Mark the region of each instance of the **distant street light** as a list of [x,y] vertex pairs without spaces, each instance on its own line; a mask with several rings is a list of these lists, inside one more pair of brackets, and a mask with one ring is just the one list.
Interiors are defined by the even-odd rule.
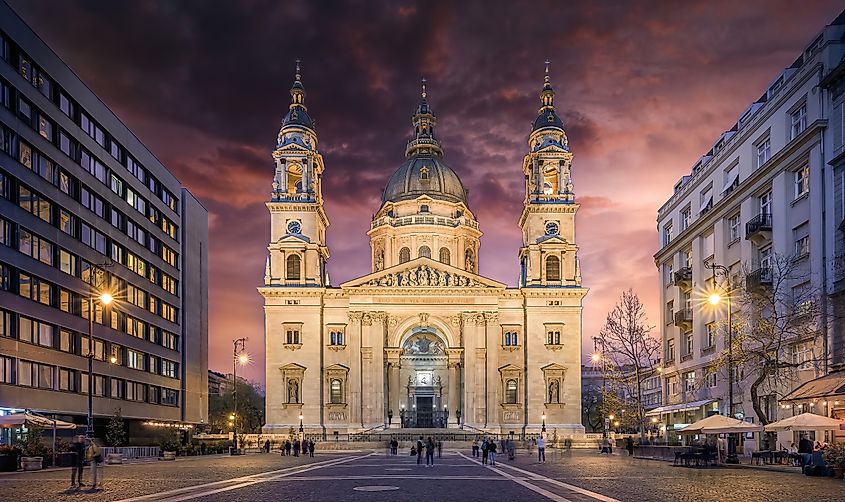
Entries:
[[238,412],[237,389],[237,364],[244,365],[249,362],[249,357],[245,350],[245,343],[249,338],[243,337],[233,341],[233,379],[232,383],[234,411],[230,417],[233,423],[233,448],[232,453],[235,453],[238,445],[237,440],[237,422],[236,420]]

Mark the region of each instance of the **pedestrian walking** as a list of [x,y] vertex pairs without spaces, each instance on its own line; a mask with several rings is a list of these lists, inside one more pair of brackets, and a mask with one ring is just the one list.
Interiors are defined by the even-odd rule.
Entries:
[[438,440],[436,444],[437,450],[437,454],[438,458],[442,458],[442,450],[443,444],[441,440]]
[[420,436],[416,443],[417,465],[421,465],[422,461],[423,450],[425,449],[425,445],[423,441],[423,436]]
[[545,463],[546,459],[545,458],[545,440],[541,435],[536,441],[538,449],[538,462]]
[[90,462],[91,470],[91,490],[97,490],[98,474],[98,466],[103,460],[102,454],[100,448],[95,442],[93,438],[88,438],[87,441],[88,445],[85,451],[85,459]]
[[434,454],[436,446],[435,443],[431,437],[429,437],[426,442],[425,448],[426,450],[426,467],[430,466],[433,467],[434,465]]
[[481,447],[482,463],[483,464],[487,464],[488,462],[489,448],[488,450],[489,444],[486,438],[482,441]]
[[310,457],[314,457],[314,454],[315,444],[313,440],[310,440],[309,443],[309,455]]
[[495,441],[491,440],[488,445],[488,454],[490,465],[495,466],[496,464],[496,459],[497,447]]
[[74,461],[71,472],[71,488],[75,488],[78,482],[78,487],[84,487],[83,476],[85,461],[85,451],[86,449],[84,440],[84,436],[78,435],[74,437],[73,447]]

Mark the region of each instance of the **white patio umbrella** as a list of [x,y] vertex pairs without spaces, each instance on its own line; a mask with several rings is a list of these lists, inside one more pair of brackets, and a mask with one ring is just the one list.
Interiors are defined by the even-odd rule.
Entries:
[[726,434],[752,432],[758,432],[762,431],[762,427],[757,425],[733,418],[722,415],[712,415],[678,430],[682,434]]
[[0,416],[0,428],[40,427],[43,429],[52,428],[52,454],[53,466],[56,462],[56,429],[74,429],[78,427],[76,424],[46,417],[28,412]]
[[765,426],[765,431],[820,430],[839,430],[845,421],[827,417],[807,412],[778,421],[769,424]]

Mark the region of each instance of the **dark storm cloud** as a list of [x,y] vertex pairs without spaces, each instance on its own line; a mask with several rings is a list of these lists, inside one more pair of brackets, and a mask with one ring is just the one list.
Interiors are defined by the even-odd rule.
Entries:
[[[549,58],[558,109],[565,122],[575,158],[575,188],[581,202],[577,231],[584,283],[592,288],[585,304],[585,337],[593,336],[621,289],[637,287],[657,319],[657,276],[650,256],[656,245],[654,214],[678,179],[779,72],[841,8],[841,1],[822,0],[793,3],[785,1],[590,2],[298,1],[186,1],[150,2],[11,0],[12,6],[210,209],[210,319],[211,367],[224,368],[229,337],[251,333],[259,341],[263,332],[261,301],[254,288],[262,281],[269,219],[264,203],[270,189],[273,143],[287,108],[295,58],[302,58],[309,113],[315,118],[326,165],[324,192],[329,218],[330,271],[335,285],[369,271],[369,244],[365,235],[387,178],[402,161],[413,109],[419,100],[419,77],[428,78],[429,100],[439,118],[438,131],[447,159],[470,191],[470,203],[484,231],[480,261],[481,273],[514,284],[520,234],[517,225],[523,197],[522,159],[531,122],[536,116],[544,59]],[[253,377],[261,378],[263,361],[257,341]]]

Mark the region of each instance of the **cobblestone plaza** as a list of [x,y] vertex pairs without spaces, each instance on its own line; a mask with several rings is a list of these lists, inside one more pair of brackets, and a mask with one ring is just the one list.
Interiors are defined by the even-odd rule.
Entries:
[[256,500],[307,501],[340,500],[388,500],[396,502],[419,500],[503,501],[507,500],[597,501],[678,501],[697,500],[748,501],[777,499],[787,501],[806,499],[818,502],[842,500],[841,481],[828,478],[806,478],[797,471],[788,473],[747,467],[693,469],[673,466],[667,462],[629,458],[624,454],[600,455],[591,450],[575,450],[570,453],[550,451],[546,464],[540,464],[525,451],[518,452],[513,462],[501,456],[496,466],[483,466],[466,451],[447,450],[432,469],[416,463],[416,459],[407,455],[386,456],[384,451],[372,451],[319,453],[314,457],[281,457],[275,454],[251,454],[237,457],[219,456],[180,458],[174,462],[154,462],[105,467],[100,471],[103,489],[95,492],[68,490],[70,473],[68,469],[0,475],[0,483],[6,500],[54,501],[59,500],[126,501],[238,500],[244,502]]

